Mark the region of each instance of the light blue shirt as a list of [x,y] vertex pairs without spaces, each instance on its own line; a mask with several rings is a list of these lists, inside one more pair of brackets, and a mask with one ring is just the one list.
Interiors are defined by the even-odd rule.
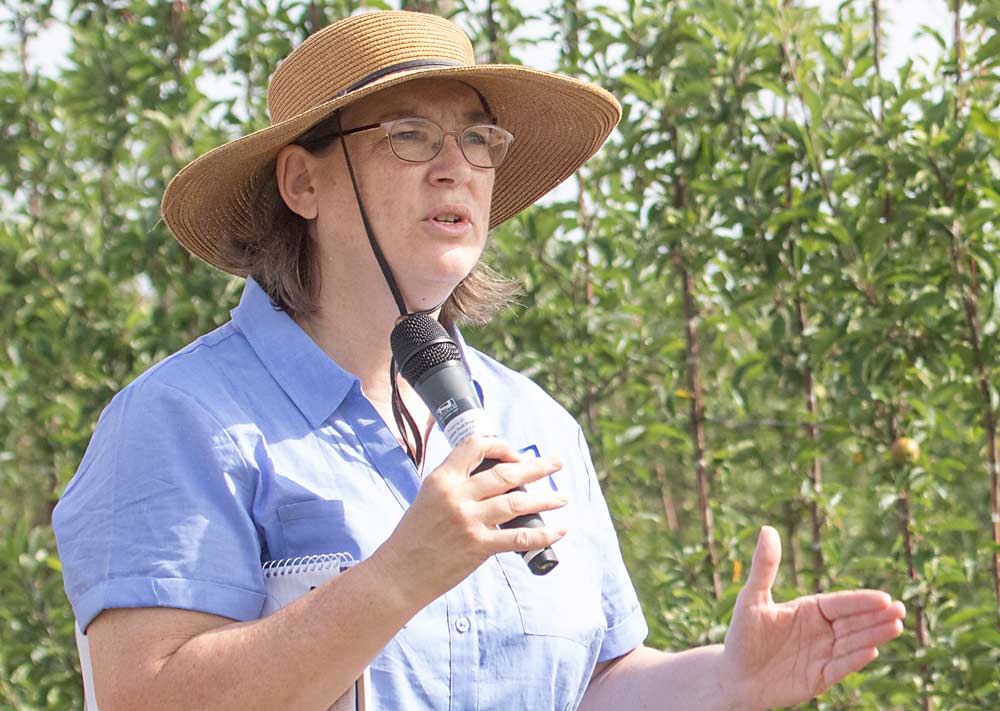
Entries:
[[[345,552],[363,561],[390,535],[422,484],[418,472],[361,390],[359,380],[332,361],[285,313],[274,309],[260,287],[250,279],[231,321],[153,367],[120,392],[103,412],[82,463],[55,510],[53,517],[67,593],[82,630],[103,609],[123,607],[171,607],[201,611],[245,621],[258,618],[263,604],[261,561],[328,552]],[[381,709],[576,709],[596,664],[623,654],[643,643],[647,629],[578,423],[532,382],[465,345],[468,366],[503,437],[516,448],[563,460],[564,469],[532,485],[556,488],[570,498],[567,507],[543,514],[547,524],[569,528],[567,537],[553,546],[561,562],[548,576],[534,577],[516,552],[493,556],[460,584],[417,614],[371,663],[374,705]],[[446,457],[450,446],[436,426],[428,442],[425,471],[431,471]]]

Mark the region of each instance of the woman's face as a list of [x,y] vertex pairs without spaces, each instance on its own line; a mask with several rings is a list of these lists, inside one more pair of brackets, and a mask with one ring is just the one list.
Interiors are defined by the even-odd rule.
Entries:
[[[446,137],[438,155],[427,163],[405,163],[394,156],[383,128],[345,136],[364,205],[376,238],[411,309],[429,308],[442,302],[478,262],[487,239],[494,170],[472,166],[463,155],[454,136]],[[339,142],[335,142],[322,154],[317,189],[318,213],[313,226],[322,257],[328,259],[341,286],[370,289],[373,269],[381,289],[381,280],[365,234]],[[343,130],[400,118],[419,117],[430,119],[447,131],[460,131],[467,126],[490,121],[475,91],[458,81],[429,79],[393,87],[353,104],[342,112]]]

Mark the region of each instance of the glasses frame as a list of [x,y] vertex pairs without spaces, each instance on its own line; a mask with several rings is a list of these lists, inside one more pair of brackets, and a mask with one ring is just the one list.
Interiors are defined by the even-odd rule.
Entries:
[[[505,152],[500,162],[494,165],[482,166],[471,160],[465,150],[463,137],[468,131],[478,128],[486,128],[499,131],[507,138],[507,151],[514,140],[514,135],[495,124],[480,123],[467,126],[460,130],[446,131],[439,125],[430,119],[418,116],[401,118],[344,130],[338,134],[343,137],[380,128],[385,130],[391,151],[398,160],[413,164],[427,163],[435,159],[440,153],[448,136],[453,136],[463,156],[467,162],[475,167],[486,169],[496,169],[506,158],[509,153]],[[442,134],[442,138],[437,150],[432,156],[423,160],[413,160],[401,157],[397,152],[392,142],[391,133],[394,126],[400,123],[416,120],[425,121],[438,128]]]

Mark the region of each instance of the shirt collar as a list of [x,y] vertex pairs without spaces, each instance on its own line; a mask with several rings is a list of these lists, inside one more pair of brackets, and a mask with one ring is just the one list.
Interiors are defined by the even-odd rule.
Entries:
[[239,305],[231,313],[233,322],[243,334],[256,354],[270,374],[314,428],[320,427],[340,405],[358,379],[342,368],[319,347],[285,311],[274,308],[269,297],[253,279],[248,276]]

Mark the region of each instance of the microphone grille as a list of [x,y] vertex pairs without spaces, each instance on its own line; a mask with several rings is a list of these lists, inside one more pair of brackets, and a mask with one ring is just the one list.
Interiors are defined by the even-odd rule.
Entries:
[[461,361],[461,357],[457,346],[437,320],[426,314],[414,314],[401,319],[394,328],[390,336],[390,346],[399,371],[406,381],[412,384],[416,382],[430,369],[449,361]]
[[413,384],[419,381],[425,373],[434,367],[449,361],[460,362],[459,353],[454,343],[434,343],[417,352],[400,368],[400,372],[406,381]]

